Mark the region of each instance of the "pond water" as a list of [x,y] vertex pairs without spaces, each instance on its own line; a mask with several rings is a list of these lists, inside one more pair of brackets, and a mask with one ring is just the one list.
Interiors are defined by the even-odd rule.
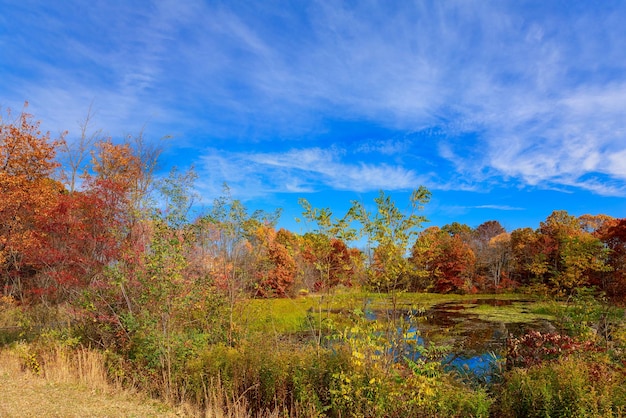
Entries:
[[[442,360],[446,367],[482,375],[488,372],[494,363],[505,351],[507,338],[518,337],[531,330],[550,332],[556,330],[551,322],[545,319],[538,319],[530,314],[529,308],[531,301],[488,299],[475,299],[477,300],[442,303],[425,310],[416,310],[406,309],[401,312],[409,323],[409,332],[416,332],[418,343],[427,347],[432,344],[452,346],[451,352]],[[383,310],[366,310],[366,316],[370,319],[380,319],[389,317],[390,312]],[[420,353],[415,353],[414,357],[419,357]]]

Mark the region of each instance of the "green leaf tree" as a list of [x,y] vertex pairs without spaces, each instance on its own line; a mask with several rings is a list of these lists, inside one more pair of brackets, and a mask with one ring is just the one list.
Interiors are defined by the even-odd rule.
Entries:
[[410,286],[415,270],[407,258],[410,249],[423,223],[428,221],[425,217],[417,214],[430,199],[431,193],[423,186],[411,193],[407,208],[403,210],[399,209],[389,195],[382,191],[374,201],[376,205],[375,211],[369,212],[363,203],[354,201],[349,213],[352,219],[360,223],[361,227],[361,234],[367,239],[368,247],[374,246],[373,257],[368,266],[368,282],[371,287],[380,291],[389,292],[396,290],[406,289]]
[[318,277],[314,282],[313,287],[317,290],[323,289],[330,291],[333,286],[342,283],[346,284],[349,279],[342,278],[343,274],[348,272],[353,264],[350,258],[360,256],[348,251],[345,242],[353,240],[357,233],[350,224],[349,213],[341,218],[335,218],[329,208],[318,209],[313,207],[306,199],[302,198],[298,200],[303,209],[302,215],[306,223],[314,225],[312,231],[304,235],[301,241],[304,258],[313,265]]

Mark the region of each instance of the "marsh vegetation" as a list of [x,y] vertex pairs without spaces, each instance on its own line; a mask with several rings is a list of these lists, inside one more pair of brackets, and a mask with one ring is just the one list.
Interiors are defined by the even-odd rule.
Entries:
[[[65,373],[82,384],[94,380],[160,400],[193,416],[393,417],[422,416],[448,417],[622,416],[626,402],[626,336],[623,306],[626,292],[626,219],[554,212],[535,230],[525,228],[508,232],[496,221],[488,221],[474,228],[456,223],[422,229],[427,220],[419,213],[431,196],[423,186],[414,190],[403,209],[383,190],[371,203],[353,202],[347,213],[337,216],[328,208],[315,208],[302,198],[304,235],[276,228],[280,212],[249,211],[241,201],[232,198],[227,187],[208,209],[193,211],[195,172],[175,170],[157,182],[154,171],[161,150],[148,146],[141,135],[120,142],[84,134],[75,148],[41,133],[29,115],[22,113],[14,121],[0,122],[0,331],[3,354],[17,360],[22,370],[43,379]],[[55,152],[64,152],[75,164],[61,165]]]

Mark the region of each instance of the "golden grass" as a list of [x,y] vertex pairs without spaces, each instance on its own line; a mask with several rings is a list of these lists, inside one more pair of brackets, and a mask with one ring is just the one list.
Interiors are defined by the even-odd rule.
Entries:
[[135,392],[124,390],[107,382],[101,355],[95,351],[85,350],[77,350],[75,356],[60,349],[45,354],[45,365],[41,366],[39,375],[30,370],[25,370],[23,356],[19,348],[0,350],[0,391],[2,398],[0,405],[0,416],[5,417],[165,417],[185,416],[184,411],[176,412],[167,405],[155,401]]
[[31,356],[30,346],[25,343],[19,343],[10,348],[0,349],[0,418],[43,417],[107,417],[111,418],[124,417],[193,417],[216,418],[279,418],[279,412],[268,412],[254,415],[248,412],[245,402],[241,400],[231,400],[226,398],[218,380],[205,395],[209,408],[201,411],[196,405],[182,404],[175,407],[153,399],[142,393],[121,386],[108,381],[104,367],[104,356],[98,351],[80,348],[76,349],[55,348],[45,352],[36,358]]

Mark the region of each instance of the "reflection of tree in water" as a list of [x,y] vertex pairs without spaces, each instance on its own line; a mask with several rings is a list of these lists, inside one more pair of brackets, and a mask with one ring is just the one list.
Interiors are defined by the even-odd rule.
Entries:
[[487,347],[492,345],[494,336],[494,332],[497,325],[494,327],[490,324],[473,324],[478,326],[472,326],[472,329],[468,330],[463,333],[463,337],[460,343],[459,348],[466,352],[484,352]]
[[[479,299],[470,301],[441,303],[425,310],[406,309],[402,314],[410,332],[417,331],[416,338],[417,343],[426,347],[450,347],[449,354],[441,359],[446,368],[458,370],[485,378],[505,349],[507,338],[520,336],[531,330],[546,332],[554,331],[554,326],[547,320],[538,320],[527,322],[511,322],[482,319],[476,312],[482,311],[474,309],[482,305],[501,307],[517,304],[521,312],[525,310],[524,301],[489,299]],[[382,309],[372,310],[366,304],[365,311],[367,320],[384,320],[392,316],[390,311]],[[416,358],[421,356],[420,351],[409,345],[405,354]]]
[[[463,370],[481,375],[487,373],[494,361],[502,355],[508,338],[520,336],[531,330],[547,332],[555,329],[549,321],[541,320],[522,322],[513,322],[483,319],[478,313],[483,312],[479,305],[488,305],[496,308],[517,305],[519,312],[525,312],[525,301],[492,299],[477,299],[468,301],[442,303],[425,310],[407,307],[402,314],[410,331],[417,331],[416,337],[418,344],[428,347],[450,346],[449,354],[442,360],[446,367]],[[389,310],[381,309],[370,309],[367,303],[364,311],[368,320],[385,320],[393,316]],[[409,357],[420,356],[419,352],[407,345]]]
[[416,325],[425,344],[448,345],[453,347],[454,354],[467,357],[489,353],[500,353],[505,347],[507,338],[522,335],[530,330],[547,331],[554,327],[546,320],[527,322],[506,322],[480,319],[478,315],[471,310],[478,305],[487,305],[499,307],[512,305],[514,301],[495,299],[479,299],[462,302],[451,302],[435,305],[418,318]]

